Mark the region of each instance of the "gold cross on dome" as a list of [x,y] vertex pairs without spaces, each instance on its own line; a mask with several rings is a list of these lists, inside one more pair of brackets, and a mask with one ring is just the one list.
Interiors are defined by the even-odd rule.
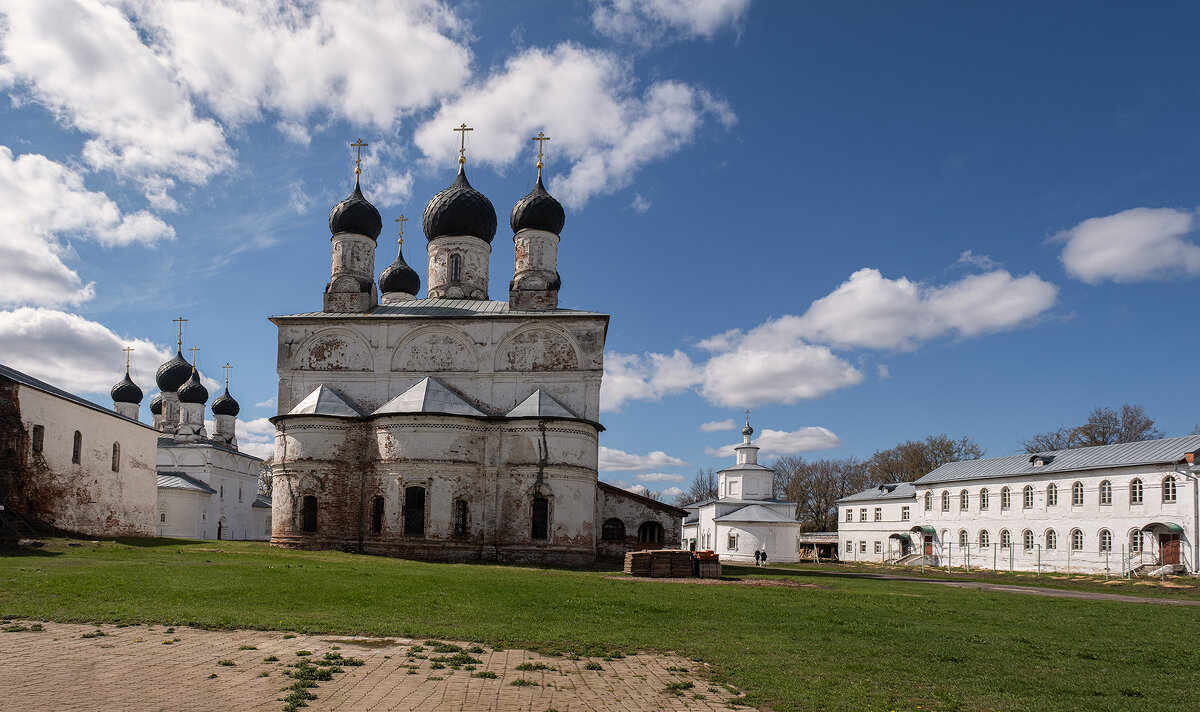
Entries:
[[459,162],[461,166],[465,163],[465,142],[466,132],[475,130],[463,123],[460,127],[454,128],[453,131],[460,132],[461,141],[460,142],[460,151]]
[[401,224],[399,226],[398,243],[402,247],[403,242],[404,223],[410,219],[401,214],[400,217],[396,218],[395,221]]
[[172,321],[178,324],[178,340],[177,344],[181,349],[182,337],[182,333],[183,323],[189,320],[182,317],[172,320]]
[[192,361],[193,369],[195,368],[196,360],[196,353],[201,347],[192,347],[189,349],[192,353]]
[[357,176],[361,175],[361,149],[370,145],[362,141],[360,137],[355,143],[350,144],[351,147],[355,147],[357,152],[355,174]]
[[539,149],[537,165],[539,179],[540,179],[543,166],[543,154],[544,142],[550,140],[550,138],[545,136],[543,131],[539,131],[538,136],[530,140],[539,142]]
[[226,390],[228,390],[229,380],[229,371],[233,368],[228,362],[222,367],[225,371],[225,384]]
[[131,347],[126,347],[122,350],[126,353],[126,367],[128,372],[130,368],[131,357],[131,353],[134,349]]

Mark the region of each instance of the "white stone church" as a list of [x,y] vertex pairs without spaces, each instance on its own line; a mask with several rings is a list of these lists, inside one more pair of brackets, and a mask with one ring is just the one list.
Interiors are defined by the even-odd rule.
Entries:
[[270,318],[278,328],[278,411],[273,462],[273,543],[279,546],[338,549],[436,560],[488,560],[578,564],[621,555],[628,549],[679,546],[682,510],[598,482],[599,399],[608,315],[558,306],[557,254],[565,217],[561,204],[546,192],[540,174],[533,190],[514,204],[511,214],[514,271],[507,302],[488,299],[489,265],[498,220],[489,199],[469,185],[461,152],[459,171],[451,185],[428,201],[422,221],[429,254],[426,298],[418,298],[420,278],[399,253],[375,283],[374,260],[382,218],[364,196],[357,175],[353,193],[330,212],[332,267],[321,310]]

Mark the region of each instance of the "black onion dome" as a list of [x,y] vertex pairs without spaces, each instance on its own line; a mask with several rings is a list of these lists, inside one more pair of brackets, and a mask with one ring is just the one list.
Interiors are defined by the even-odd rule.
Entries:
[[237,416],[240,411],[240,406],[236,400],[229,394],[228,387],[226,387],[225,391],[212,402],[211,408],[213,415],[222,415]]
[[160,366],[156,373],[156,382],[160,390],[164,392],[173,392],[178,390],[188,379],[192,371],[192,366],[181,354],[177,349],[177,354],[171,359]]
[[356,180],[355,188],[351,195],[333,207],[329,216],[329,227],[332,235],[343,233],[361,234],[369,237],[373,240],[377,239],[382,229],[382,222],[378,210],[369,202],[364,197]]
[[546,191],[540,176],[532,191],[516,203],[510,215],[510,225],[514,233],[526,228],[544,230],[556,234],[560,233],[565,223],[565,214],[562,205]]
[[178,399],[183,403],[203,404],[207,401],[209,394],[207,390],[200,381],[198,373],[194,368],[190,377],[186,383],[178,390]]
[[110,392],[112,399],[114,403],[129,403],[140,404],[143,397],[143,391],[132,381],[128,369],[124,378],[113,387]]
[[421,284],[419,275],[405,262],[401,249],[398,253],[396,260],[381,273],[378,284],[380,293],[405,293],[415,296],[418,292]]
[[152,415],[161,415],[163,408],[163,397],[161,393],[153,398],[150,403],[150,411]]
[[450,186],[436,194],[426,206],[423,217],[423,229],[428,241],[444,235],[471,235],[490,243],[494,237],[497,227],[497,219],[493,205],[486,196],[472,188],[466,177],[464,169],[460,165],[460,171]]

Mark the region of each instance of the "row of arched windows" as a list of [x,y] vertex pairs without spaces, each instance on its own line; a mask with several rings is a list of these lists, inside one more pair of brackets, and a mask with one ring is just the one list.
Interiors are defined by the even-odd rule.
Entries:
[[[1100,529],[1097,534],[1098,552],[1103,553],[1113,551],[1113,536],[1109,529]],[[1083,551],[1085,547],[1085,535],[1081,529],[1075,528],[1069,532],[1068,542],[1071,551]],[[1041,545],[1047,550],[1057,550],[1059,543],[1058,534],[1053,528],[1043,532]],[[1134,529],[1129,533],[1129,549],[1133,554],[1142,551],[1142,531]],[[1025,529],[1021,535],[1021,545],[1026,551],[1035,549],[1038,544],[1033,530]],[[1012,535],[1008,529],[1001,529],[998,535],[998,544],[1000,549],[1008,549],[1014,546]],[[979,547],[989,547],[992,543],[988,530],[980,530],[975,539]],[[964,529],[958,532],[958,546],[968,548],[972,543],[969,533]]]
[[[81,464],[82,458],[83,437],[81,431],[75,430],[73,434],[71,464]],[[35,453],[42,453],[44,438],[44,426],[33,425],[33,449]],[[113,442],[111,453],[111,471],[120,472],[121,450],[119,442]]]
[[[639,543],[662,543],[664,536],[664,531],[662,525],[655,521],[646,521],[639,526],[637,533],[637,539]],[[605,541],[624,541],[626,529],[623,520],[616,518],[610,518],[604,521],[601,531],[601,539]]]
[[[1161,498],[1163,503],[1177,503],[1178,489],[1176,477],[1168,474],[1162,479]],[[1135,478],[1129,482],[1129,504],[1144,504],[1145,486],[1142,478]],[[1111,480],[1102,480],[1098,489],[1099,504],[1103,506],[1113,505],[1113,486]],[[1071,485],[1071,506],[1081,506],[1085,504],[1085,486],[1080,480]],[[1022,488],[1021,494],[1022,508],[1031,510],[1035,505],[1035,489],[1033,485],[1027,485]],[[1045,488],[1046,507],[1058,506],[1058,485],[1050,482]],[[1012,505],[1012,489],[1006,485],[999,490],[1000,510],[1009,510]],[[984,511],[989,510],[990,496],[988,488],[981,488],[977,495],[979,510]],[[966,488],[958,493],[958,507],[960,511],[968,511],[970,503],[970,493]],[[941,511],[948,513],[951,509],[952,497],[948,490],[943,490],[940,497]],[[933,510],[934,492],[926,491],[924,503],[926,511]]]

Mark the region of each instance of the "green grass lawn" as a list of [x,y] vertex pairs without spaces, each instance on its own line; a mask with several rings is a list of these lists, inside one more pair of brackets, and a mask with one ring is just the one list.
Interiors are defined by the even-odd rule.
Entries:
[[874,580],[800,567],[772,571],[726,567],[726,576],[781,578],[813,587],[706,585],[612,580],[613,572],[425,563],[335,553],[281,551],[259,543],[154,540],[69,544],[55,539],[42,552],[0,553],[0,617],[33,619],[232,627],[470,640],[495,645],[595,655],[608,651],[671,650],[714,665],[716,680],[747,692],[746,703],[783,710],[1173,710],[1195,710],[1200,681],[1200,609],[1183,606],[1044,598],[1030,595],[955,589],[930,583]]

